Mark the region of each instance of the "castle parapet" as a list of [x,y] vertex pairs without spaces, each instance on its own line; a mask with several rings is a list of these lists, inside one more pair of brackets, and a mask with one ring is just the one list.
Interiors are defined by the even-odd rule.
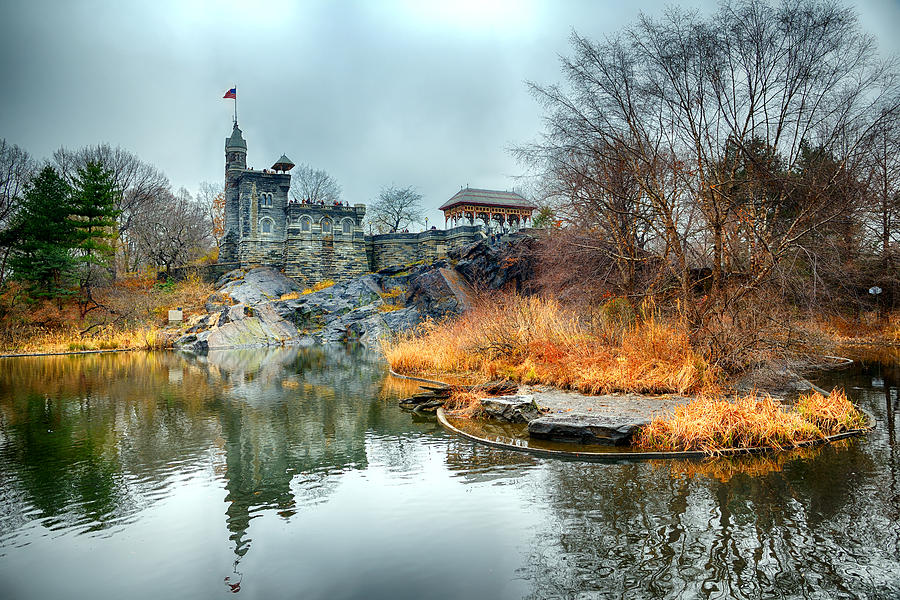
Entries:
[[366,236],[366,247],[371,270],[376,271],[387,267],[403,265],[425,260],[429,261],[446,257],[449,250],[475,242],[485,238],[484,230],[481,225],[464,225],[449,229],[434,229],[416,233],[407,232],[382,234]]

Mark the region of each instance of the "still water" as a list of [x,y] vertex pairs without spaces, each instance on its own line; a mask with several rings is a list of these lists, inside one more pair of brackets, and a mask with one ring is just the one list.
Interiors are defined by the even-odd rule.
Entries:
[[817,374],[821,385],[844,385],[854,399],[880,420],[876,432],[838,447],[761,459],[593,464],[547,460],[481,446],[445,434],[434,420],[400,412],[395,400],[414,388],[386,376],[384,365],[372,354],[332,348],[220,351],[201,359],[161,353],[6,359],[0,362],[0,598],[295,598],[900,598],[900,473],[896,435],[900,355],[869,359],[846,370]]

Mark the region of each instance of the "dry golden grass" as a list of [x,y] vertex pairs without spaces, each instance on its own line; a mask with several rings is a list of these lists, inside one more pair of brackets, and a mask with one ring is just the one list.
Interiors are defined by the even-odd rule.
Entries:
[[301,295],[306,295],[326,289],[335,285],[335,281],[328,279],[315,284],[310,288],[304,289],[301,293]]
[[477,306],[456,320],[439,323],[427,322],[411,333],[383,343],[383,350],[394,372],[411,374],[469,374],[491,379],[506,378],[529,384],[546,384],[591,394],[616,392],[693,394],[718,391],[719,374],[705,360],[691,349],[687,336],[678,326],[662,323],[653,316],[652,307],[645,307],[644,317],[631,324],[611,323],[600,317],[590,320],[582,319],[553,300],[512,295]]
[[824,435],[834,435],[849,430],[865,427],[867,419],[850,401],[842,390],[835,389],[827,397],[817,392],[801,396],[796,404],[796,410],[805,420],[815,425]]
[[176,283],[159,283],[154,277],[124,277],[108,286],[94,290],[100,306],[90,311],[82,318],[75,301],[6,302],[7,297],[3,298],[4,317],[0,323],[0,351],[10,353],[64,352],[92,350],[140,349],[162,348],[170,344],[175,332],[162,329],[168,324],[167,315],[169,309],[182,307],[186,321],[193,315],[205,313],[204,304],[213,287],[194,277]]
[[641,448],[662,451],[701,451],[714,454],[728,448],[755,447],[792,448],[797,444],[865,426],[866,419],[847,399],[844,393],[836,390],[826,397],[816,392],[801,397],[794,408],[787,408],[768,396],[752,395],[731,400],[703,397],[676,408],[671,416],[658,417],[640,431],[635,443]]
[[171,339],[154,324],[146,327],[126,328],[107,327],[84,334],[79,328],[71,327],[48,330],[42,329],[38,330],[26,329],[19,330],[19,337],[6,337],[3,350],[15,353],[50,353],[106,350],[157,349],[167,347]]
[[473,417],[481,411],[481,401],[486,395],[482,393],[458,390],[454,389],[445,403],[443,407],[457,417],[462,417],[466,418]]
[[895,311],[880,318],[873,312],[850,316],[821,314],[815,317],[798,320],[796,324],[801,330],[813,335],[822,336],[836,343],[847,342],[879,342],[891,344],[900,343],[900,312]]
[[282,300],[286,300],[297,299],[300,297],[300,293],[295,291],[296,292],[291,292],[284,294],[281,295],[279,299]]
[[400,287],[398,287],[391,290],[379,294],[381,298],[387,301],[388,300],[396,298],[404,294],[405,290]]
[[382,303],[384,304],[379,305],[378,310],[381,312],[391,312],[403,309],[406,307],[402,304],[386,303]]

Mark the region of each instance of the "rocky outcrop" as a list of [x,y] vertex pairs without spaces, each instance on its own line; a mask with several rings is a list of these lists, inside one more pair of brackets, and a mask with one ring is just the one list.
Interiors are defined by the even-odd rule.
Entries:
[[528,425],[529,436],[537,439],[584,444],[620,445],[629,445],[633,435],[642,427],[649,424],[649,419],[609,415],[570,414],[544,416],[530,421]]
[[428,318],[438,320],[461,313],[471,305],[474,287],[496,289],[525,276],[527,272],[513,255],[519,256],[526,237],[517,241],[494,245],[479,242],[463,249],[453,260],[443,259],[427,265],[392,267],[314,292],[304,292],[296,282],[271,268],[238,269],[223,275],[216,283],[216,291],[206,300],[208,314],[190,323],[186,334],[176,341],[176,347],[201,354],[212,349],[291,344],[307,344],[352,341],[373,345],[384,336],[410,329]]
[[245,271],[238,269],[225,274],[215,284],[218,296],[231,299],[235,302],[251,306],[279,299],[283,295],[295,292],[299,292],[303,289],[295,282],[274,269],[260,267]]
[[456,261],[455,269],[468,282],[477,282],[479,288],[494,289],[512,288],[519,292],[526,291],[528,281],[533,277],[535,265],[535,246],[538,242],[533,238],[523,234],[514,234],[495,244],[480,242],[451,250],[448,254],[450,259]]

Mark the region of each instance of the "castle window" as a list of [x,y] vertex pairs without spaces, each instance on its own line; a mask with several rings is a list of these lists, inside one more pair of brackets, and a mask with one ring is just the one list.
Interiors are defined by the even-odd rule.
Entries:
[[344,234],[350,234],[352,231],[352,223],[349,219],[345,219],[342,223],[342,230]]
[[321,226],[323,234],[324,233],[331,233],[332,231],[332,224],[330,220],[326,218],[321,221]]
[[261,220],[261,229],[262,233],[267,234],[272,233],[273,227],[273,221],[267,218]]
[[301,230],[307,232],[311,230],[311,222],[309,218],[307,217],[303,217],[300,219],[301,229]]

